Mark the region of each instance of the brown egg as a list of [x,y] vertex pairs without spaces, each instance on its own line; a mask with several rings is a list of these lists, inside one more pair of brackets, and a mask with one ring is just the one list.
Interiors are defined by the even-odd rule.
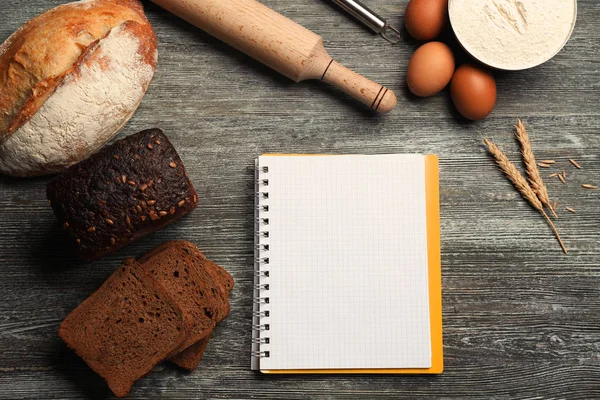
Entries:
[[405,12],[405,27],[411,36],[418,40],[428,41],[433,39],[440,35],[448,20],[448,0],[411,0],[408,5]]
[[466,118],[473,120],[481,120],[488,116],[494,108],[496,101],[497,90],[495,80],[491,72],[481,67],[475,65],[467,64],[458,68],[453,76],[450,88],[451,96],[454,103],[459,112]]
[[432,96],[440,92],[450,81],[454,72],[455,64],[453,54],[448,46],[440,42],[431,42],[423,45],[416,51],[409,62],[407,70],[407,81],[410,91],[419,97],[427,97]]

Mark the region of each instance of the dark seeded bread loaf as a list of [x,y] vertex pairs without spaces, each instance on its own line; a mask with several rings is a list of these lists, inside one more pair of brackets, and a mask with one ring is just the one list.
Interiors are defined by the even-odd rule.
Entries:
[[119,268],[99,289],[68,315],[59,328],[59,335],[93,370],[106,380],[110,388],[117,396],[122,397],[126,395],[135,381],[150,372],[153,367],[165,358],[184,341],[186,336],[183,312],[169,293],[154,280],[143,272],[139,264],[134,263]]
[[73,166],[50,182],[47,188],[47,197],[61,225],[69,231],[81,258],[88,260],[95,259],[111,253],[191,212],[197,206],[198,198],[181,160],[166,136],[158,129],[150,129],[138,133],[116,142],[87,159]]
[[168,290],[181,306],[185,314],[188,314],[193,322],[188,331],[188,336],[182,345],[172,355],[176,354],[210,335],[218,318],[223,314],[226,306],[222,298],[220,284],[209,270],[203,266],[199,250],[192,243],[181,241],[170,241],[151,251],[138,260],[145,272],[155,279]]

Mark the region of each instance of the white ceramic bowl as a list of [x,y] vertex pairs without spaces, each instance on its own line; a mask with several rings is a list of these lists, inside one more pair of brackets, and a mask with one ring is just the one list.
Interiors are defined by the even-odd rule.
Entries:
[[[522,70],[534,67],[544,63],[553,58],[566,45],[574,30],[577,14],[577,0],[449,0],[449,16],[452,27],[459,42],[472,57],[484,64],[500,70]],[[482,12],[472,12],[478,6]]]

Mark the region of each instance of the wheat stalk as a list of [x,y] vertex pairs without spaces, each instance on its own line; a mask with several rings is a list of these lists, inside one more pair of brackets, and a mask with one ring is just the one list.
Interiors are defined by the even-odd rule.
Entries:
[[532,188],[541,202],[547,206],[555,217],[558,218],[558,217],[553,208],[548,193],[547,189],[540,174],[532,148],[528,134],[524,125],[519,118],[516,127],[515,125],[516,132],[516,136],[521,146],[523,158],[525,163],[527,174]]
[[488,147],[488,151],[495,159],[497,164],[502,171],[513,184],[525,199],[537,210],[543,215],[551,227],[564,253],[568,252],[555,226],[544,210],[543,204],[524,176],[518,171],[516,167],[497,146],[486,138],[483,140]]

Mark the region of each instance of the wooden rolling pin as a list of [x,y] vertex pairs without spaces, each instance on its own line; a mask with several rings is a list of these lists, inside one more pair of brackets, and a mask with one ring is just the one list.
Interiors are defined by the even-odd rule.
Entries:
[[255,0],[151,0],[155,3],[194,25],[297,82],[310,79],[319,79],[333,85],[377,111],[388,112],[396,106],[396,96],[392,91],[354,72],[338,63],[330,57],[324,47],[320,36],[285,17]]

